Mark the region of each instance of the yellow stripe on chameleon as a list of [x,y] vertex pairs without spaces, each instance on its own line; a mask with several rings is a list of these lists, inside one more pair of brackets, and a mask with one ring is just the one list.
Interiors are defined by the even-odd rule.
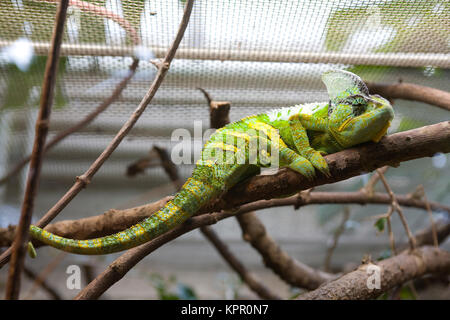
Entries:
[[237,152],[237,148],[235,146],[231,145],[227,145],[222,142],[215,142],[208,145],[208,148],[212,147],[213,148],[219,148],[225,151],[228,151]]
[[135,231],[135,233],[138,237],[139,236],[145,233],[145,229],[139,224],[135,226],[137,227],[135,228],[139,228],[139,230]]
[[277,130],[271,126],[267,124],[260,122],[251,122],[247,124],[250,128],[258,130],[263,131],[270,140],[273,141],[278,140],[279,144],[279,146],[283,148],[287,147],[284,141],[280,138]]
[[203,166],[211,167],[215,165],[215,161],[209,160],[205,160],[199,159],[196,163],[196,165]]
[[352,119],[351,117],[347,119],[338,129],[339,132],[343,131],[345,128],[353,118]]
[[77,246],[81,248],[87,248],[89,247],[87,241],[82,240],[78,240],[77,242]]

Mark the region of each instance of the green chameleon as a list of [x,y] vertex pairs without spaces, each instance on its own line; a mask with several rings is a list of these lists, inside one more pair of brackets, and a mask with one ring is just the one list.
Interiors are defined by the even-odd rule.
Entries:
[[33,225],[30,228],[31,236],[53,247],[73,253],[82,254],[107,254],[131,248],[151,240],[182,223],[195,214],[201,207],[239,182],[258,173],[261,168],[276,165],[289,168],[310,179],[314,178],[316,169],[326,176],[330,176],[329,168],[322,155],[334,153],[358,144],[370,141],[378,142],[386,133],[394,115],[392,106],[387,100],[377,95],[370,95],[367,86],[357,75],[341,70],[333,70],[323,73],[322,79],[327,88],[330,100],[329,102],[298,105],[244,118],[219,129],[213,134],[205,145],[191,177],[186,182],[178,193],[160,210],[136,225],[115,234],[95,239],[83,240],[68,239],[50,233]]

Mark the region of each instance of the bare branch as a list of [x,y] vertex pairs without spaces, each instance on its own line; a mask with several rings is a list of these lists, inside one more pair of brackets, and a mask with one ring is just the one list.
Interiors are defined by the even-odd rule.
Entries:
[[[370,264],[363,264],[356,270],[345,275],[334,281],[325,284],[315,290],[302,295],[297,299],[306,300],[315,300],[368,299],[374,298],[394,287],[427,274],[449,274],[450,270],[450,253],[444,250],[438,248],[427,246],[423,246],[414,251],[405,251],[396,256],[377,262]],[[368,278],[374,271],[367,271],[370,265],[375,265],[379,267],[381,272],[380,277],[380,289],[369,289],[368,283]]]
[[[406,232],[408,237],[411,249],[415,249],[416,247],[416,241],[409,227],[405,217],[403,211],[398,203],[398,202],[395,195],[386,180],[382,172],[378,169],[377,171],[380,178],[383,184],[391,199],[391,206],[398,214]],[[388,214],[389,219],[391,217],[392,211]]]
[[42,161],[43,151],[47,134],[52,105],[60,50],[69,0],[61,0],[58,6],[52,35],[51,48],[47,60],[41,94],[39,113],[36,122],[35,135],[30,167],[29,169],[20,219],[12,247],[11,260],[6,288],[5,300],[19,299],[21,274],[23,270],[27,244],[29,236],[29,228],[31,221],[34,205],[34,201],[37,189]]
[[403,99],[407,100],[424,102],[441,108],[450,111],[450,93],[448,92],[433,88],[409,83],[403,83],[403,82],[392,84],[381,84],[368,82],[367,85],[371,94],[378,94],[388,99]]
[[345,232],[345,225],[349,219],[350,217],[350,209],[346,206],[343,211],[342,215],[342,219],[340,224],[333,234],[333,241],[332,243],[327,250],[327,251],[324,263],[324,271],[329,272],[330,272],[331,259],[334,252],[338,244],[339,239],[341,235]]

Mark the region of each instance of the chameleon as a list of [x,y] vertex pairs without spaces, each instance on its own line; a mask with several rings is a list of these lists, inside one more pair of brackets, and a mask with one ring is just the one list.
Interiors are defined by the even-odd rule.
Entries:
[[326,176],[330,176],[330,171],[324,156],[369,141],[378,142],[386,133],[395,114],[389,101],[378,95],[370,95],[366,85],[359,76],[347,71],[334,69],[323,73],[321,78],[327,89],[329,101],[296,105],[273,110],[241,119],[216,130],[205,144],[191,176],[172,200],[157,212],[139,223],[121,232],[99,238],[84,240],[68,239],[48,232],[34,225],[30,225],[30,233],[32,237],[51,246],[71,253],[93,255],[107,254],[124,250],[140,245],[153,239],[181,224],[196,213],[200,208],[238,183],[259,173],[262,168],[274,165],[290,168],[308,179],[313,179],[318,171]]

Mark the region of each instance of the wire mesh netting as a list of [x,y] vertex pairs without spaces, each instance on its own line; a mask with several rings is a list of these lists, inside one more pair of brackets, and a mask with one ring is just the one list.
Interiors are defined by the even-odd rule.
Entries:
[[[344,1],[340,0],[326,1],[217,1],[196,1],[183,41],[162,86],[152,102],[132,131],[94,178],[91,188],[115,190],[114,196],[103,195],[97,201],[85,202],[82,212],[69,207],[74,217],[93,214],[124,202],[137,190],[142,192],[170,182],[162,169],[152,168],[132,179],[126,176],[126,166],[147,155],[153,145],[165,146],[170,150],[178,141],[171,139],[173,131],[183,127],[193,133],[196,120],[205,131],[209,125],[209,110],[204,96],[197,88],[202,87],[216,100],[231,101],[231,121],[278,107],[302,103],[328,100],[325,88],[320,79],[321,73],[332,68],[349,70],[372,82],[394,83],[400,80],[446,90],[450,90],[450,2],[444,0]],[[71,135],[46,154],[41,179],[41,193],[49,196],[38,202],[36,216],[41,216],[73,181],[74,177],[83,173],[106,146],[143,97],[156,73],[156,69],[148,60],[163,57],[175,35],[184,9],[184,1],[176,0],[84,0],[72,0],[68,12],[51,121],[49,139],[82,119],[110,96],[116,85],[127,75],[133,56],[140,59],[138,70],[118,99],[89,125]],[[42,78],[56,11],[56,0],[0,0],[0,177],[31,151]],[[433,200],[449,203],[449,172],[445,154],[419,163],[422,169],[415,171],[408,164],[393,181],[398,190],[409,191],[411,185],[423,183]],[[422,103],[398,100],[395,104],[396,117],[389,132],[402,131],[448,119],[448,112]],[[5,208],[20,208],[26,169],[0,188],[0,203]],[[181,165],[180,174],[185,178],[192,172],[193,165]],[[1,221],[4,226],[18,219],[17,209],[10,217]],[[358,178],[353,187],[362,185],[363,179]],[[145,199],[158,198],[158,193]]]

